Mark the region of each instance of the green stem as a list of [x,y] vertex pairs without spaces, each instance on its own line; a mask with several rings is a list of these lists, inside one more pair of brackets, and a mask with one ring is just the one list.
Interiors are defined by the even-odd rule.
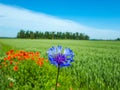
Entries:
[[56,84],[55,90],[57,90],[57,84],[59,75],[60,65],[58,65],[58,69],[57,73]]

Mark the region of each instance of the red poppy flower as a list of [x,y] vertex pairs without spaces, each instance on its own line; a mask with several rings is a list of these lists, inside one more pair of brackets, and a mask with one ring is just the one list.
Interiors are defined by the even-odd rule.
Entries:
[[14,66],[13,70],[14,68],[14,71],[18,71],[18,66]]

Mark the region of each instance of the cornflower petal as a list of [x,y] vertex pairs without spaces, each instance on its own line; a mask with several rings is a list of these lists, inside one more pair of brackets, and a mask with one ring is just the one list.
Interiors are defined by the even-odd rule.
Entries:
[[60,53],[62,52],[62,46],[58,46],[58,50],[57,48],[59,54]]
[[58,66],[59,65],[61,67],[70,66],[71,64],[70,63],[74,61],[73,58],[74,58],[74,54],[71,49],[67,48],[65,49],[63,53],[62,52],[62,46],[58,46],[56,47],[51,47],[47,52],[48,56],[48,60],[49,59],[51,64]]

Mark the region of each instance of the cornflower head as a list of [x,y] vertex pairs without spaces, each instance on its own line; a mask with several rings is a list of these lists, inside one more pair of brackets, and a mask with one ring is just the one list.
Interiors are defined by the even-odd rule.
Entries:
[[65,48],[63,52],[62,51],[62,46],[57,46],[53,47],[55,46],[51,47],[47,52],[48,56],[48,60],[49,59],[51,64],[56,65],[58,69],[57,72],[57,76],[56,81],[55,90],[57,90],[58,83],[59,71],[61,67],[64,67],[72,65],[70,63],[74,61],[73,58],[74,58],[74,54],[72,50],[69,48]]
[[54,46],[52,47],[47,51],[48,56],[48,60],[49,59],[51,64],[56,65],[56,66],[61,68],[62,67],[70,66],[71,64],[70,63],[74,61],[73,58],[74,58],[74,54],[72,50],[69,48],[65,48],[62,54],[62,46]]

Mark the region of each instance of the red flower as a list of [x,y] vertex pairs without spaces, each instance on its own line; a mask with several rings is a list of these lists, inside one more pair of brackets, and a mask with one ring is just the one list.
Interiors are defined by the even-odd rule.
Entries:
[[18,71],[18,66],[14,66],[13,70],[14,68],[14,71]]
[[37,61],[37,64],[41,66],[43,65],[43,61],[44,59],[43,58],[39,58]]
[[7,60],[11,60],[11,57],[10,54],[7,58]]
[[9,51],[11,55],[12,54],[14,53],[14,50],[11,50]]

